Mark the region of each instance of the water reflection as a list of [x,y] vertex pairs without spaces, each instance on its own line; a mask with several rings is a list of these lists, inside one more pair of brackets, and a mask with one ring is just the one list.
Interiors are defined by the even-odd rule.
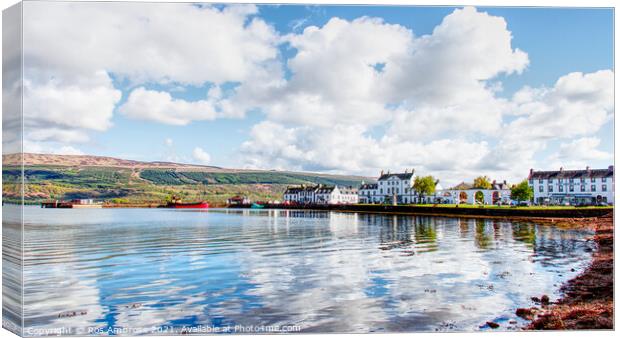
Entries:
[[[483,219],[475,219],[475,242],[476,246],[480,249],[487,249],[491,246],[492,242],[492,238],[489,234],[487,221]],[[495,233],[495,228],[493,228],[493,233]]]
[[27,326],[33,328],[68,327],[83,335],[88,327],[107,328],[130,327],[157,333],[157,328],[208,325],[215,327],[261,325],[298,325],[303,331],[316,332],[426,331],[439,329],[474,330],[482,323],[500,316],[510,317],[516,307],[525,306],[530,296],[545,293],[557,296],[557,285],[580,271],[589,256],[590,244],[582,239],[589,233],[505,221],[280,210],[212,210],[205,212],[170,210],[124,210],[106,209],[82,211],[83,223],[72,210],[32,209],[27,211],[25,276],[27,285],[25,314]]

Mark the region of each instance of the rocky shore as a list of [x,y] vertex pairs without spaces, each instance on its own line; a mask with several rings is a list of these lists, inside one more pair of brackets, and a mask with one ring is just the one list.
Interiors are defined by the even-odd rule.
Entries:
[[577,226],[584,226],[591,227],[596,231],[592,239],[596,242],[597,248],[590,266],[581,274],[563,285],[561,289],[564,295],[557,303],[548,304],[548,298],[541,297],[540,308],[517,309],[517,315],[533,321],[524,328],[530,330],[570,330],[613,329],[613,284],[614,280],[613,269],[613,212],[608,215],[590,220],[570,220]]

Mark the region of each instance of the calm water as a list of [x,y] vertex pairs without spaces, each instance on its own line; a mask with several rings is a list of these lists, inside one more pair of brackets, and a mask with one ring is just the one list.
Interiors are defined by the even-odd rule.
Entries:
[[584,231],[564,230],[533,224],[490,220],[265,210],[211,210],[207,212],[157,209],[99,209],[83,210],[41,209],[32,207],[26,209],[25,254],[25,318],[26,334],[41,334],[62,328],[64,334],[103,334],[178,333],[189,328],[205,332],[216,330],[237,332],[275,329],[317,332],[385,332],[455,330],[480,330],[485,321],[496,320],[504,330],[514,329],[515,308],[532,305],[530,297],[545,294],[557,299],[559,286],[585,268],[594,245],[584,239],[591,234]]

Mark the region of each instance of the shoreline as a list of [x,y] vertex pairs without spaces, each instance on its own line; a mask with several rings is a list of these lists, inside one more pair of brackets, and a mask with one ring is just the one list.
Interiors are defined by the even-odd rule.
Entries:
[[[285,205],[265,204],[263,208],[257,210],[281,209],[296,210],[319,211],[330,211],[385,214],[404,215],[411,215],[449,217],[457,217],[517,219],[563,219],[567,220],[602,217],[609,213],[613,213],[613,207],[570,207],[563,208],[525,207],[478,207],[472,206],[454,207],[450,206],[398,205],[360,204],[338,205]],[[249,209],[251,205],[237,205],[227,207],[233,209]]]
[[[614,206],[604,207],[505,207],[487,206],[481,207],[466,205],[461,207],[455,206],[433,205],[392,205],[370,204],[358,204],[324,205],[320,204],[306,205],[263,204],[263,208],[254,210],[292,210],[315,211],[334,211],[346,213],[363,213],[397,215],[446,217],[469,218],[502,219],[527,220],[556,223],[561,222],[571,222],[578,220],[590,219],[603,217],[608,214],[613,213]],[[136,208],[165,208],[166,204],[152,202],[150,203],[104,203],[96,206],[100,208],[117,208],[121,209]],[[233,209],[254,209],[249,205],[211,205],[209,209],[214,208]],[[20,206],[22,204],[4,203],[6,205]],[[23,205],[36,206],[41,204],[23,204]]]
[[540,302],[540,307],[517,309],[517,315],[532,321],[522,329],[529,330],[587,330],[598,329],[609,330],[614,329],[614,277],[613,273],[614,265],[614,252],[613,248],[614,236],[613,213],[605,216],[593,219],[586,224],[581,220],[574,220],[570,222],[575,226],[587,227],[595,230],[595,234],[592,239],[596,242],[596,249],[588,266],[581,274],[563,284],[559,290],[564,294],[557,302],[550,304],[544,295],[539,299],[535,297],[531,298]]

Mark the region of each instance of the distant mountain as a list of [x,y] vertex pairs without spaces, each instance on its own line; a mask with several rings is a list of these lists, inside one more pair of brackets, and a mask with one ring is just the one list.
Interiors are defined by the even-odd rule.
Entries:
[[[26,183],[26,200],[33,201],[50,198],[60,199],[83,198],[114,199],[118,201],[140,202],[161,200],[173,194],[185,196],[189,199],[205,199],[222,203],[229,197],[237,194],[250,196],[255,199],[268,200],[281,199],[286,185],[316,184],[351,186],[357,187],[362,181],[371,182],[376,178],[358,176],[286,171],[266,170],[233,169],[210,166],[165,162],[146,162],[98,156],[82,155],[61,155],[24,153],[23,158]],[[21,172],[18,166],[21,161],[19,155],[3,155],[3,195],[5,200],[19,198],[19,187],[11,182],[18,182]]]
[[[283,175],[291,175],[327,179],[349,181],[373,181],[377,178],[352,175],[340,175],[320,173],[268,170],[246,169],[235,169],[212,166],[158,161],[150,162],[122,159],[111,157],[88,155],[65,155],[49,154],[23,153],[23,162],[25,166],[48,166],[71,167],[94,167],[123,168],[144,170],[153,169],[165,169],[177,171],[212,173],[221,173],[234,174],[241,173],[247,176],[256,175],[261,176],[278,174]],[[7,155],[3,155],[3,165],[16,165],[20,163],[20,159],[19,154],[11,154]],[[231,183],[224,180],[222,183]]]
[[[148,162],[122,159],[111,157],[87,155],[65,155],[49,154],[23,153],[23,160],[24,164],[30,166],[46,165],[53,166],[66,166],[77,167],[81,166],[98,167],[111,167],[134,168],[199,168],[207,170],[211,170],[215,172],[222,169],[214,166],[206,166],[189,164],[185,164],[169,162]],[[10,154],[8,155],[3,155],[3,164],[17,164],[21,161],[19,154]]]

